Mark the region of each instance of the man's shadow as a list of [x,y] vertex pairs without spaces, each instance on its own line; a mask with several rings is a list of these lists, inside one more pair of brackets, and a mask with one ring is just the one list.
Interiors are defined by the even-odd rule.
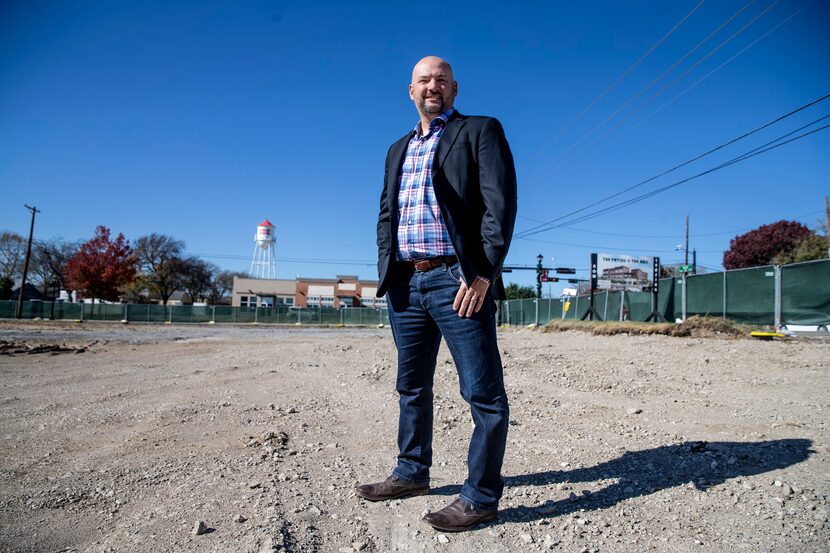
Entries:
[[[691,442],[637,451],[629,451],[617,458],[594,466],[561,471],[554,470],[505,478],[505,486],[541,486],[562,483],[573,483],[612,480],[616,482],[598,491],[585,493],[577,489],[571,490],[568,498],[548,502],[540,506],[517,506],[499,511],[503,520],[531,521],[566,514],[584,509],[591,510],[605,509],[627,499],[690,483],[700,491],[740,476],[750,476],[788,467],[806,460],[813,452],[810,448],[812,442],[807,439],[784,439],[758,442]],[[449,485],[432,489],[430,493],[440,495],[457,495],[461,486]]]

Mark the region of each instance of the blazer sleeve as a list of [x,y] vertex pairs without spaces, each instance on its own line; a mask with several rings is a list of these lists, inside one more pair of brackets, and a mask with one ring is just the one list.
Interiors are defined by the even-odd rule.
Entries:
[[500,122],[494,118],[488,118],[483,125],[479,140],[479,180],[484,209],[481,225],[481,235],[485,255],[490,266],[490,274],[486,275],[492,283],[500,275],[512,238],[517,210],[517,183],[513,157]]
[[379,213],[377,225],[378,268],[379,273],[384,262],[384,258],[391,254],[392,242],[391,232],[389,203],[387,197],[389,166],[389,155],[387,154],[385,165],[383,184],[380,198]]

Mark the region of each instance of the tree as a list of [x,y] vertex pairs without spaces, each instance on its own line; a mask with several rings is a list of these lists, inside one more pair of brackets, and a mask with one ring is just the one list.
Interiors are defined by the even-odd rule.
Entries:
[[522,286],[515,283],[509,283],[505,289],[506,296],[507,300],[518,299],[535,298],[535,290],[530,286]]
[[193,302],[206,301],[210,296],[216,274],[219,270],[217,266],[213,264],[195,257],[190,257],[181,260],[177,263],[181,278],[181,283],[182,287],[190,296]]
[[245,272],[219,271],[215,276],[208,299],[208,303],[215,305],[229,303],[229,296],[233,289],[233,282],[235,277],[245,278],[250,276]]
[[726,269],[737,269],[771,264],[776,256],[789,254],[796,249],[801,242],[812,234],[808,227],[798,222],[782,220],[771,224],[765,225],[734,238],[730,242],[730,247],[723,255],[723,264]]
[[150,235],[137,238],[135,245],[135,250],[139,266],[147,279],[148,288],[161,299],[165,306],[169,299],[176,290],[181,287],[182,281],[180,267],[181,253],[184,249],[184,243],[169,236],[154,233]]
[[121,287],[120,291],[125,300],[129,303],[135,303],[139,304],[150,303],[149,283],[145,275],[139,271],[137,271],[132,280]]
[[35,281],[41,285],[46,295],[53,299],[53,291],[67,288],[67,281],[64,266],[78,251],[80,247],[79,243],[65,241],[59,238],[54,238],[50,240],[38,240],[33,247],[31,269]]
[[136,270],[136,260],[130,247],[123,235],[119,233],[114,242],[110,237],[110,230],[103,226],[97,226],[94,238],[80,246],[79,251],[67,261],[64,267],[68,287],[77,291],[89,298],[115,301],[119,299],[119,289],[133,278]]
[[13,288],[14,283],[12,279],[7,277],[0,277],[0,300],[7,300],[11,299]]
[[827,238],[814,233],[812,233],[805,238],[791,251],[780,254],[773,258],[773,263],[779,265],[815,260],[824,259],[828,258],[828,251]]
[[0,278],[13,281],[21,276],[22,267],[26,249],[26,240],[18,234],[13,232],[5,231],[0,236]]

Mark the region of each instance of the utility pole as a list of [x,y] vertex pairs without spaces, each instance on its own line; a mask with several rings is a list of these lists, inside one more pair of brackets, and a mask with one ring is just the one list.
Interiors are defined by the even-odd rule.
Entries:
[[25,287],[30,259],[32,245],[35,216],[39,211],[36,207],[32,207],[25,204],[23,205],[31,211],[31,221],[27,249],[24,264],[21,284],[19,292],[16,316],[17,319],[22,319],[22,314],[24,297]]
[[826,227],[826,236],[828,244],[828,257],[830,257],[830,205],[828,202],[828,197],[829,196],[825,195],[824,203],[825,207]]
[[542,290],[542,286],[541,279],[543,268],[543,257],[541,253],[537,257],[537,278],[536,289],[535,310],[535,326],[539,327],[539,304],[541,300]]

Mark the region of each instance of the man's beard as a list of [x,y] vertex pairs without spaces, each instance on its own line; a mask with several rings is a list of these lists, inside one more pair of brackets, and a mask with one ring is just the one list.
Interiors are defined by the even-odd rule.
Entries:
[[437,114],[443,113],[445,110],[445,102],[442,96],[433,96],[429,98],[440,101],[438,104],[427,104],[427,97],[423,98],[420,104],[421,111],[424,113]]

